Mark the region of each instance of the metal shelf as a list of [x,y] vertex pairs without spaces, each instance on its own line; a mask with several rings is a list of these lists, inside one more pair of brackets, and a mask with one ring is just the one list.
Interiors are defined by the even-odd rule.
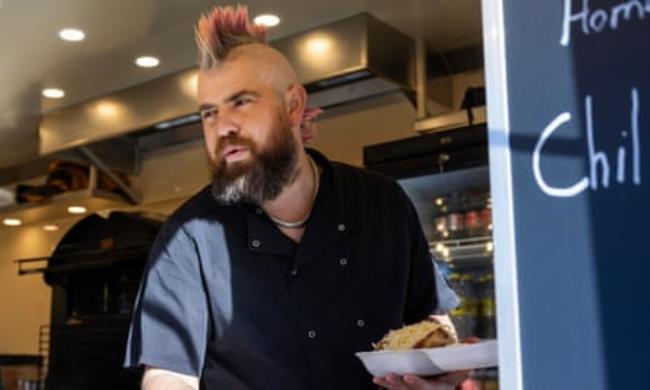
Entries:
[[493,255],[493,242],[491,236],[482,236],[478,237],[472,237],[460,239],[437,241],[429,242],[430,253],[436,258],[442,261],[453,264],[467,264],[471,263],[482,264],[491,263]]
[[[124,198],[117,194],[97,189],[88,188],[86,189],[63,193],[42,202],[17,205],[0,208],[0,219],[7,218],[16,218],[21,220],[23,225],[27,225],[36,223],[40,223],[62,219],[71,216],[66,209],[70,206],[84,206],[87,210],[86,215],[101,210],[118,207],[123,207],[129,204]],[[0,225],[0,229],[7,228]]]

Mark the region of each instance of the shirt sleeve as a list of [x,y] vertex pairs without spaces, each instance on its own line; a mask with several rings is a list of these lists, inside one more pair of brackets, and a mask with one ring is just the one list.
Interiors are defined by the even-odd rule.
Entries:
[[460,300],[456,293],[452,290],[443,275],[436,262],[432,261],[434,272],[436,290],[438,301],[437,306],[433,314],[439,315],[446,314],[460,305]]
[[125,367],[152,366],[188,375],[199,377],[202,370],[206,346],[208,327],[207,297],[203,286],[198,253],[195,243],[183,228],[169,220],[162,228],[152,248],[151,254],[144,272],[132,318],[124,363]]

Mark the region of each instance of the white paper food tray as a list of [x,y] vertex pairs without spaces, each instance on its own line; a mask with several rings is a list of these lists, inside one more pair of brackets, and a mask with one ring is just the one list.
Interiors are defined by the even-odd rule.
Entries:
[[409,350],[405,351],[385,351],[359,352],[355,355],[360,358],[367,370],[374,376],[383,376],[390,373],[399,375],[410,374],[425,376],[440,374],[446,372],[493,367],[498,366],[497,340],[484,340],[475,344],[463,344],[439,348]]

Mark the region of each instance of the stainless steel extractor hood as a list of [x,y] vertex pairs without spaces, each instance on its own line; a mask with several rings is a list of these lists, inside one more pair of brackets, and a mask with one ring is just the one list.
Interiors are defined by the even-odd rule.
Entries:
[[[414,44],[411,38],[367,13],[362,13],[332,23],[274,41],[271,44],[284,53],[295,67],[299,79],[310,92],[310,105],[325,107],[396,90],[410,91],[414,83]],[[196,69],[188,69],[82,103],[45,114],[40,126],[40,154],[44,155],[123,135],[168,121],[192,116],[196,109],[195,93]]]
[[310,92],[314,92],[371,78],[377,76],[402,88],[410,90],[414,84],[414,43],[411,38],[367,13],[363,13],[273,42],[273,46],[282,52],[294,66],[301,81]]

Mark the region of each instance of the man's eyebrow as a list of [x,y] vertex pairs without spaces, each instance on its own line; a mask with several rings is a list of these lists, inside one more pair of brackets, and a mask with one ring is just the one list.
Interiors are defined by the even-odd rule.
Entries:
[[201,104],[198,108],[198,112],[202,112],[206,110],[210,110],[216,108],[216,105],[212,104]]
[[259,97],[261,95],[257,92],[252,90],[244,89],[243,89],[231,95],[224,100],[224,103],[228,103],[236,100],[241,97],[245,95],[251,95],[255,97]]
[[[224,104],[234,101],[241,97],[245,95],[251,95],[255,97],[259,97],[261,95],[257,92],[252,90],[245,89],[238,91],[229,96],[224,100]],[[206,110],[212,110],[218,107],[217,105],[209,103],[203,103],[198,108],[198,112],[202,112]]]

